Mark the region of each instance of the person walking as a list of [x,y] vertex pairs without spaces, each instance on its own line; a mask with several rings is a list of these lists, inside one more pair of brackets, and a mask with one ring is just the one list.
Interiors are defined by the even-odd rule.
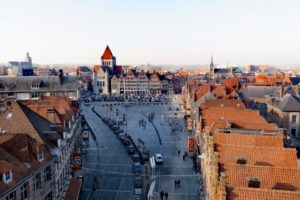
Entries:
[[178,181],[178,186],[180,189],[180,178]]
[[165,192],[165,199],[167,200],[168,198],[168,192]]
[[163,190],[160,192],[160,196],[161,200],[163,200],[164,195],[164,191]]
[[181,151],[179,149],[178,152],[178,156],[180,156]]
[[175,190],[177,188],[178,184],[177,180],[175,180]]

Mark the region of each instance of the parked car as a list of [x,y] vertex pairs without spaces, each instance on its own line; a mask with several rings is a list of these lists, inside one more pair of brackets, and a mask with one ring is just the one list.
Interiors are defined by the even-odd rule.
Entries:
[[158,164],[162,164],[163,163],[163,159],[161,154],[155,154],[154,158],[157,165]]
[[135,154],[131,156],[132,161],[135,163],[136,162],[140,162],[140,157],[136,154]]
[[136,162],[132,164],[132,169],[133,173],[138,174],[136,173],[141,173],[142,170],[141,165],[139,162]]
[[143,186],[142,182],[143,183],[142,181],[142,177],[141,176],[138,176],[134,177],[134,187],[137,188],[142,188],[142,184]]
[[127,148],[127,151],[129,155],[131,155],[135,153],[135,148],[131,145],[130,144]]
[[134,191],[132,199],[135,200],[141,200],[143,197],[142,193],[142,189],[140,188],[135,188]]

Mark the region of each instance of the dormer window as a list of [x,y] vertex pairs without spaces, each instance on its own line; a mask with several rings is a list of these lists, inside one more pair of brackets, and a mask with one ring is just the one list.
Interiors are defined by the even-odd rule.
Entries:
[[35,83],[32,84],[32,89],[39,89],[39,84]]
[[37,154],[37,159],[40,163],[41,162],[44,160],[44,155],[42,151],[39,151]]
[[259,179],[256,177],[250,177],[248,180],[248,187],[255,188],[260,188],[261,183]]
[[245,157],[238,157],[237,160],[237,164],[243,165],[247,164],[247,161]]
[[12,180],[12,170],[10,170],[6,171],[3,175],[3,182],[7,184],[11,182]]

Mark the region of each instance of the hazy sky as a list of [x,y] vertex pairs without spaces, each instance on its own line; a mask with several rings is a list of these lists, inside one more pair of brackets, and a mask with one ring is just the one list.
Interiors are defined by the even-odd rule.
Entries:
[[287,65],[300,64],[300,0],[294,0],[104,0],[18,0],[0,0],[0,62],[6,62],[10,60],[23,60],[27,50],[29,51],[34,63],[46,64],[51,63],[98,63],[106,45],[108,44],[116,57],[118,64],[193,64],[209,64],[211,52],[215,59],[215,63],[224,64],[229,60],[230,64],[247,64],[251,63],[260,64]]

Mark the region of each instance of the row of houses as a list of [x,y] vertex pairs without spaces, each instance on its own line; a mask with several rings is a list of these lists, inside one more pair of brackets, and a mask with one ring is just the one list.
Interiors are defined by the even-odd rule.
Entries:
[[241,200],[252,199],[300,199],[300,171],[297,165],[297,152],[295,148],[286,148],[285,145],[286,136],[282,128],[278,127],[277,123],[270,123],[256,110],[249,110],[241,99],[238,91],[229,85],[219,85],[211,83],[207,83],[194,79],[187,81],[182,100],[182,104],[186,111],[187,118],[189,118],[193,121],[192,126],[195,136],[196,146],[196,151],[199,156],[199,163],[201,167],[201,174],[200,178],[203,179],[204,190],[203,191],[207,199],[237,199]]
[[95,93],[106,94],[112,93],[113,94],[125,94],[127,95],[132,94],[137,95],[169,93],[179,93],[185,81],[185,77],[176,74],[168,73],[162,74],[154,71],[150,72],[146,72],[142,70],[132,69],[118,65],[116,65],[116,58],[112,53],[109,47],[107,46],[101,58],[101,65],[95,65],[93,69],[93,84]]
[[8,98],[1,100],[0,105],[0,172],[1,176],[0,187],[0,200],[28,199],[51,200],[57,199],[61,200],[65,198],[70,182],[78,180],[72,179],[73,171],[73,162],[72,157],[73,153],[80,150],[81,138],[81,118],[79,114],[79,105],[69,99],[71,98],[60,96],[43,96],[36,100],[17,100],[14,98]]
[[54,76],[18,76],[14,77],[2,76],[0,78],[0,99],[8,98],[25,99],[38,99],[42,96],[67,96],[73,100],[77,100],[79,96],[79,88],[76,76],[65,76],[62,70],[60,70],[59,74]]

